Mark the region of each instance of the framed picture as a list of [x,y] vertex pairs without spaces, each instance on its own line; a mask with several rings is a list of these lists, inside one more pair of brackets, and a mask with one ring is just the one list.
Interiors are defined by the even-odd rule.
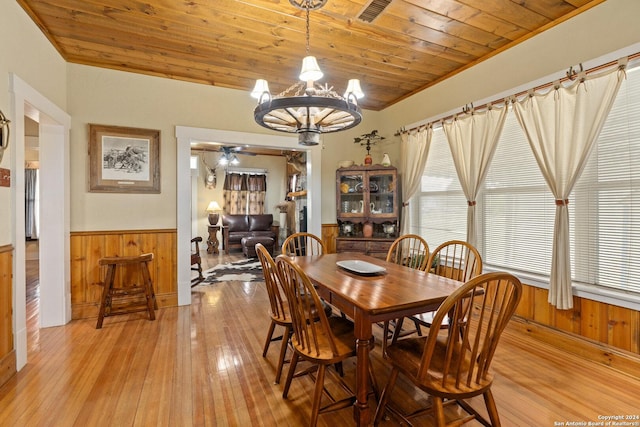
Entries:
[[2,162],[3,155],[5,150],[9,144],[9,125],[10,121],[5,117],[1,110],[0,112],[0,162]]
[[159,163],[160,131],[156,130],[89,124],[89,159],[90,179],[89,192],[130,193],[160,193],[160,168]]

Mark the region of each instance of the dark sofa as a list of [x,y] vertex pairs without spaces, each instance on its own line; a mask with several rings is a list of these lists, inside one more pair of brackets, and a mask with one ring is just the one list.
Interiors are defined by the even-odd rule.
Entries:
[[278,231],[279,227],[273,225],[273,214],[234,215],[222,214],[222,220],[223,242],[225,253],[229,254],[229,249],[234,248],[242,248],[242,239],[246,237],[271,237],[276,243],[278,238]]

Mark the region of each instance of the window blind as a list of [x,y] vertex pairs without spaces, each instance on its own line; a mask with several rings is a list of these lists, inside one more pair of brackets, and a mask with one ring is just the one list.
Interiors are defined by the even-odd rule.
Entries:
[[[547,185],[537,164],[525,135],[512,111],[510,111],[485,181],[480,208],[484,211],[483,241],[485,247],[480,249],[483,254],[485,264],[501,268],[505,268],[548,276],[550,270],[555,214],[555,200]],[[569,210],[570,220],[573,216],[573,201],[570,197]]]
[[417,224],[412,230],[427,240],[430,250],[449,240],[466,240],[466,216],[467,202],[458,179],[449,147],[443,130],[439,128],[434,130],[428,158],[422,178],[417,207],[419,213],[414,213],[412,224]]
[[[572,276],[574,281],[627,292],[640,294],[640,67],[627,70],[627,79],[623,82],[613,107],[588,162],[569,199]],[[480,250],[485,265],[549,277],[555,216],[555,201],[540,171],[524,134],[514,114],[510,111],[478,201],[478,213],[480,220]],[[412,208],[411,217],[412,231],[422,235],[432,248],[445,241],[453,239],[466,239],[466,201],[460,187],[444,132],[436,128],[422,182],[418,204]]]
[[640,68],[635,68],[627,71],[627,78],[622,84],[611,112],[605,124],[586,168],[574,192],[579,204],[576,222],[576,260],[574,268],[574,280],[620,290],[640,293]]

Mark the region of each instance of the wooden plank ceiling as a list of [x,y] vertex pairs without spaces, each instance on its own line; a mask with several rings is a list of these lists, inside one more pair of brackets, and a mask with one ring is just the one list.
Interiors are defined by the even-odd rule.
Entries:
[[[250,91],[258,78],[266,78],[274,95],[283,91],[296,81],[305,51],[305,13],[284,0],[17,0],[65,59],[70,62]],[[359,102],[362,108],[380,110],[521,42],[600,3],[605,0],[372,0],[376,3],[390,3],[369,23],[359,18],[371,0],[329,0],[324,7],[310,14],[310,53],[317,57],[325,77],[320,83],[327,83],[342,94],[349,78],[359,78],[366,97]]]

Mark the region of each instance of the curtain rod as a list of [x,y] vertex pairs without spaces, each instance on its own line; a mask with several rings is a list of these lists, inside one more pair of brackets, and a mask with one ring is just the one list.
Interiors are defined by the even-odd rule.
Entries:
[[402,128],[393,135],[398,136],[403,132],[409,132],[430,126],[440,122],[452,119],[459,114],[474,110],[478,110],[488,108],[494,105],[508,102],[512,99],[523,96],[533,91],[537,91],[551,87],[557,84],[571,80],[575,80],[578,75],[582,73],[586,75],[612,67],[620,67],[620,63],[626,59],[627,62],[640,58],[640,52],[620,57],[620,58],[591,68],[587,70],[582,70],[582,63],[579,64],[581,71],[576,73],[572,65],[568,70],[565,77],[548,82],[530,89],[521,91],[483,104],[475,108],[472,103],[466,105],[461,108],[461,112],[451,114],[433,121],[406,129]]
[[249,174],[268,174],[268,170],[266,169],[252,168],[237,168],[229,167],[227,171],[227,173]]

